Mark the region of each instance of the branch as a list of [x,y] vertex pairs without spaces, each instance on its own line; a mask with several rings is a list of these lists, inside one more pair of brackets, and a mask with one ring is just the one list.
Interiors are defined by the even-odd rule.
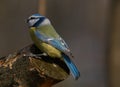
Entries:
[[46,53],[42,53],[34,44],[32,44],[16,52],[5,57],[1,57],[0,60],[0,87],[50,87],[55,84],[56,84],[61,81],[65,80],[69,75],[69,70],[66,65],[63,61],[58,59],[59,58],[51,58],[47,55],[43,55]]

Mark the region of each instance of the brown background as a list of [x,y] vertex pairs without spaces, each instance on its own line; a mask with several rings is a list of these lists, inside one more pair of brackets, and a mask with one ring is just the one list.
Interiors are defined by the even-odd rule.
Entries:
[[75,57],[74,61],[80,70],[81,72],[81,76],[79,80],[77,81],[73,80],[72,76],[71,76],[66,80],[62,82],[55,86],[56,87],[120,87],[120,53],[120,1],[118,0],[64,0],[46,0],[46,3],[40,2],[44,0],[37,1],[39,0],[1,0],[0,3],[0,56],[3,56],[13,52],[31,43],[32,42],[30,38],[27,25],[26,20],[30,15],[39,11],[41,13],[46,15],[52,22],[52,23],[61,36],[62,36],[69,45],[72,51],[76,58]]

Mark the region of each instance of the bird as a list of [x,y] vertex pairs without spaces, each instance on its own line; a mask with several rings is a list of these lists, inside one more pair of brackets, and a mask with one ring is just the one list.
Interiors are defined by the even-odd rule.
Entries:
[[32,14],[32,15],[28,17],[27,21],[29,28],[29,32],[32,40],[36,46],[38,48],[43,52],[50,56],[52,58],[58,58],[65,62],[65,63],[69,69],[74,79],[76,80],[80,77],[80,73],[78,69],[74,63],[73,62],[71,58],[73,58],[73,56],[71,52],[71,51],[66,43],[59,34],[58,34],[48,18],[38,13],[34,14]]

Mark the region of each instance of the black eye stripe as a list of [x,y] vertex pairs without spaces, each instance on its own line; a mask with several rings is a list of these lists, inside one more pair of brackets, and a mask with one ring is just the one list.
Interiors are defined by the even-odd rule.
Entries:
[[33,17],[32,17],[29,19],[38,19]]
[[38,24],[40,24],[44,21],[45,17],[38,17],[40,18],[39,21],[38,21],[32,26],[36,27],[40,25]]
[[33,17],[29,18],[32,19],[36,19]]
[[33,17],[29,18],[29,20],[41,18],[39,17]]

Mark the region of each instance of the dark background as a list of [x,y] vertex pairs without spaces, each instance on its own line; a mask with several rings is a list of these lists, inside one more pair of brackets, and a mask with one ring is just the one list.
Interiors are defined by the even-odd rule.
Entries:
[[[46,15],[51,21],[55,28],[59,33],[65,40],[69,45],[75,57],[74,61],[78,67],[81,72],[81,76],[79,80],[75,81],[71,76],[66,80],[62,82],[55,86],[56,87],[120,87],[120,74],[119,76],[120,70],[120,45],[119,47],[120,41],[120,1],[118,0],[64,0],[13,0],[1,0],[0,3],[0,56],[8,55],[8,54],[20,49],[31,43],[32,43],[31,39],[29,35],[29,30],[27,25],[26,20],[31,14],[40,12],[42,14]],[[44,3],[42,2],[40,1],[44,1]]]

